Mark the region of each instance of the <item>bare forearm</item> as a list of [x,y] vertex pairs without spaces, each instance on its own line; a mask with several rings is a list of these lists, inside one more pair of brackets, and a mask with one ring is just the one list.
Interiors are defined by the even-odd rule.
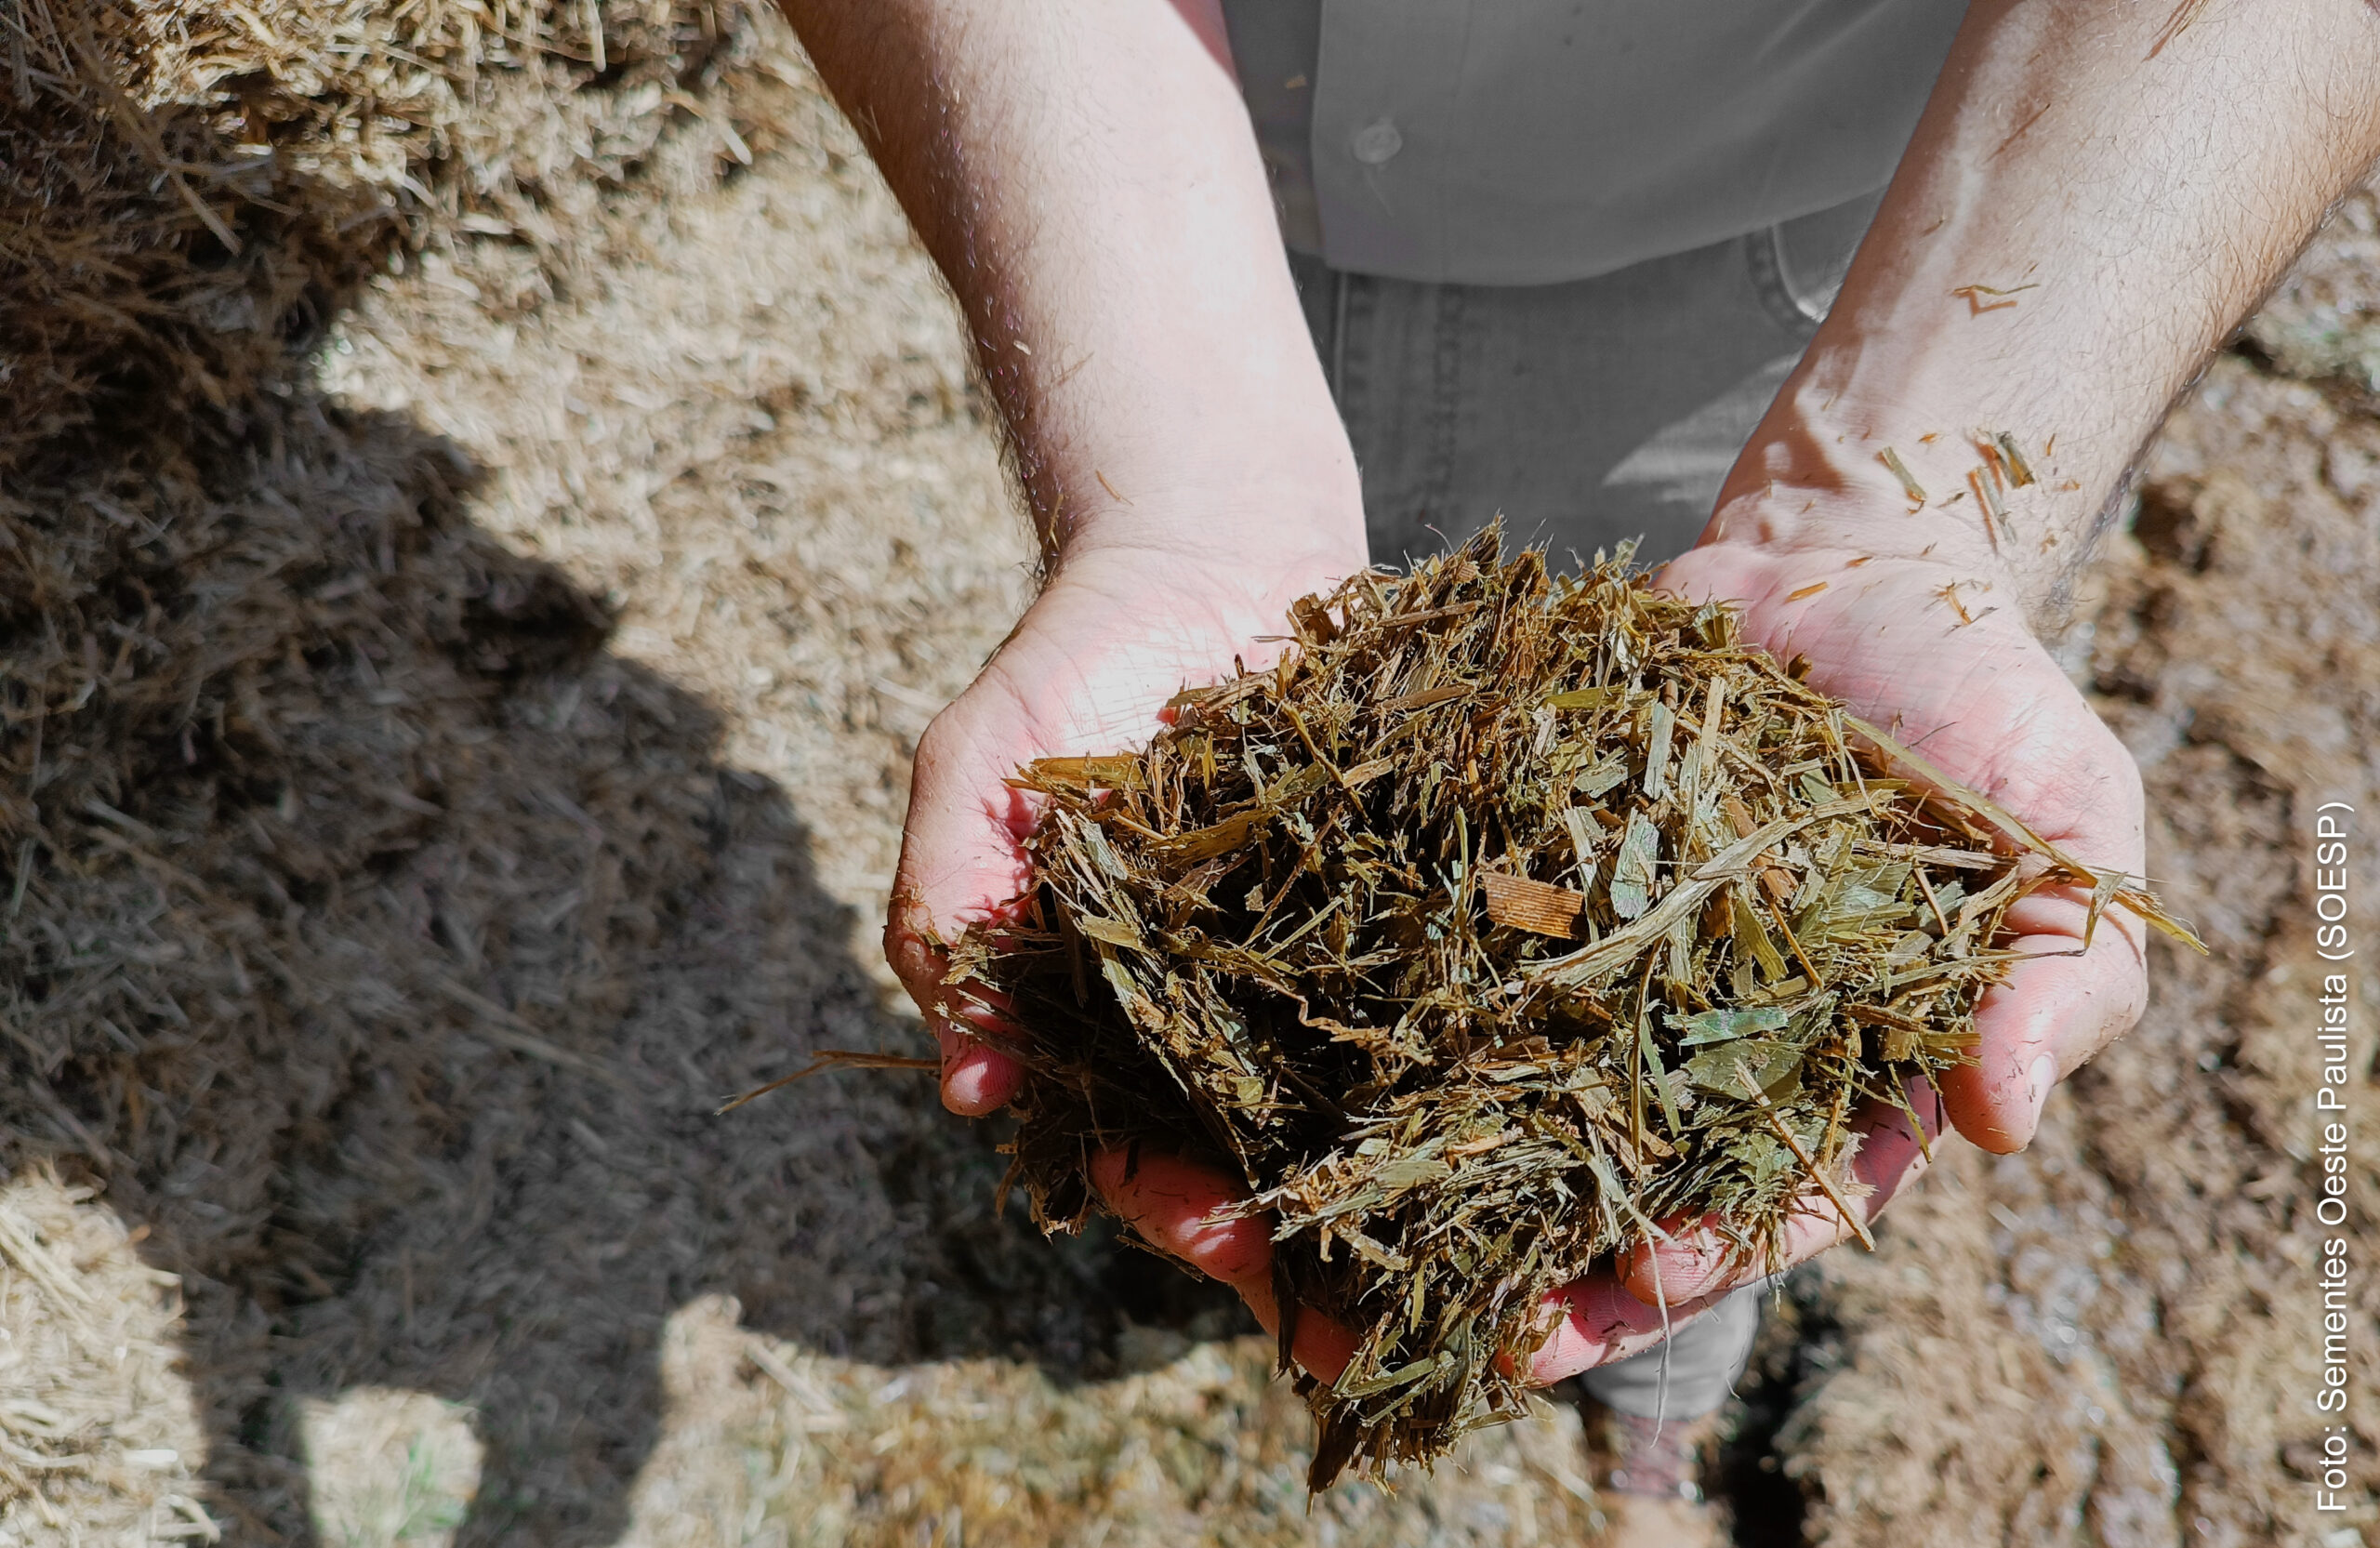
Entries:
[[[1710,539],[1937,558],[2005,576],[2036,611],[2079,559],[2138,449],[2212,350],[2275,280],[2323,212],[2380,153],[2380,14],[2362,0],[2221,0],[2110,5],[2102,0],[1977,0],[1839,303],[1731,479]],[[2010,435],[2022,465],[1982,449],[1977,434]]]
[[964,308],[984,374],[1010,431],[1026,494],[1055,559],[1103,547],[1210,551],[1250,562],[1320,549],[1361,559],[1361,516],[1354,469],[1282,259],[1263,167],[1227,64],[1213,0],[1112,0],[1092,7],[1037,0],[784,0],[823,76],[851,115]]

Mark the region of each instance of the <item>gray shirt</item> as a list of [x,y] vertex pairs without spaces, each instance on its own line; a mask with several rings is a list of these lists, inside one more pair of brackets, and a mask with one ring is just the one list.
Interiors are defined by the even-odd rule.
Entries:
[[1965,0],[1223,0],[1236,61],[1275,185],[1288,243],[1342,269],[1412,281],[1539,285],[1585,278],[1825,209],[1884,186],[1904,151],[1965,8]]

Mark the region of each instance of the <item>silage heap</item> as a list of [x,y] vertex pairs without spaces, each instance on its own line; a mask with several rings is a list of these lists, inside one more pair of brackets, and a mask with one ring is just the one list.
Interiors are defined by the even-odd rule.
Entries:
[[1018,919],[962,942],[952,977],[991,986],[1029,1074],[1012,1169],[1045,1228],[1076,1228],[1099,1203],[1083,1170],[1095,1149],[1133,1145],[1193,1155],[1240,1177],[1274,1223],[1279,1299],[1344,1322],[1361,1341],[1342,1376],[1309,1392],[1321,1428],[1311,1482],[1441,1455],[1462,1432],[1519,1411],[1527,1357],[1549,1331],[1542,1297],[1673,1220],[1716,1211],[1750,1263],[1774,1251],[1790,1211],[1852,1196],[1853,1118],[1965,1058],[1977,999],[2011,960],[1994,941],[2007,906],[2032,887],[2070,882],[2167,923],[2125,877],[2093,875],[1739,638],[1735,614],[1658,593],[1617,561],[1577,579],[1553,578],[1536,552],[1501,562],[1496,531],[1404,578],[1371,573],[1295,610],[1296,640],[1277,668],[1179,696],[1176,722],[1142,755],[1040,761],[1015,781],[1047,803],[1030,846],[1036,879]]
[[56,456],[65,438],[97,424],[103,437],[153,425],[160,412],[192,418],[178,432],[204,441],[227,422],[236,433],[258,391],[288,385],[291,347],[316,338],[345,296],[376,271],[468,234],[504,238],[520,250],[508,273],[477,256],[481,277],[513,292],[491,307],[527,310],[587,270],[604,202],[646,161],[680,112],[713,125],[726,153],[748,165],[752,152],[732,127],[732,75],[753,58],[754,28],[745,5],[704,0],[470,0],[469,4],[258,0],[233,7],[191,0],[19,0],[6,8],[0,104],[0,469]]

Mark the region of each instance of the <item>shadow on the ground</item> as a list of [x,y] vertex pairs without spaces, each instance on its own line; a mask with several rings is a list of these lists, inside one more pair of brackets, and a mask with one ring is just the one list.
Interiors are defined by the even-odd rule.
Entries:
[[1802,1482],[1788,1475],[1780,1437],[1799,1400],[1840,1361],[1842,1333],[1816,1270],[1806,1266],[1786,1276],[1764,1308],[1763,1323],[1747,1369],[1738,1384],[1736,1397],[1723,1412],[1718,1453],[1705,1481],[1711,1496],[1724,1509],[1736,1548],[1798,1548],[1805,1541],[1808,1502]]
[[18,982],[8,1084],[19,1146],[80,1158],[156,1266],[181,1276],[190,1294],[186,1368],[207,1422],[218,1515],[253,1541],[311,1537],[300,1419],[304,1402],[365,1385],[416,1389],[470,1406],[486,1455],[464,1542],[601,1544],[615,1540],[662,1411],[655,1348],[665,1318],[696,1295],[734,1295],[750,1328],[872,1362],[985,1355],[1037,1361],[1065,1381],[1105,1377],[1125,1317],[1218,1333],[1243,1327],[1236,1303],[1104,1237],[1046,1244],[1021,1215],[994,1215],[998,1130],[945,1116],[921,1077],[855,1072],[812,1082],[721,1118],[716,1105],[829,1046],[915,1052],[921,1037],[853,959],[853,920],[815,880],[799,794],[720,761],[721,714],[698,695],[608,650],[602,602],[470,526],[463,456],[399,417],[348,415],[302,394],[255,405],[223,442],[188,453],[136,440],[51,464],[13,531],[49,579],[8,596],[7,646],[31,661],[21,701],[44,707],[20,898],[0,964]]

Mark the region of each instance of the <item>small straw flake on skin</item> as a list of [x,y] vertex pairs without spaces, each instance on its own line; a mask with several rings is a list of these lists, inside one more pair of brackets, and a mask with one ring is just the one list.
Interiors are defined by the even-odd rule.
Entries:
[[[1988,312],[2014,308],[2017,303],[2015,298],[2023,292],[2040,288],[2036,282],[2004,289],[1977,283],[1953,288],[1949,294],[1968,303],[1971,315],[1978,316]],[[1994,298],[1988,302],[1981,298],[1987,297]]]
[[1999,527],[2007,522],[2006,509],[1999,494],[1997,475],[1989,468],[1971,470],[1967,475],[1966,482],[1977,499],[1987,536],[1996,552],[2000,545]]
[[2013,435],[2004,431],[1991,432],[1991,442],[2007,470],[2011,484],[2017,489],[2027,487],[2038,482],[2037,476],[2019,448]]
[[1976,431],[1971,434],[1970,441],[1990,477],[1996,484],[2004,485],[2009,483],[2009,475],[2003,464],[1994,432]]
[[1929,496],[1894,448],[1886,445],[1878,455],[1878,458],[1896,477],[1907,497],[1913,502],[1914,509],[1923,509]]

